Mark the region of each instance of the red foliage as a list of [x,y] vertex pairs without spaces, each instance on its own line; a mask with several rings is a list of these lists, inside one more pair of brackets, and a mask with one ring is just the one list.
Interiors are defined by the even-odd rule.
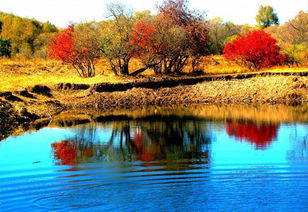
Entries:
[[60,160],[62,166],[63,165],[72,165],[76,163],[76,160],[78,151],[77,147],[76,142],[72,142],[65,140],[58,143],[54,143],[53,142],[52,147],[54,151],[54,157],[59,160]]
[[54,59],[61,60],[68,63],[72,63],[73,62],[75,58],[77,53],[74,49],[74,27],[75,26],[71,25],[63,31],[55,36],[54,38],[50,40],[49,47],[49,57]]
[[192,51],[193,56],[199,55],[203,55],[203,56],[208,54],[208,30],[206,25],[202,23],[198,22],[190,22],[185,28],[186,35],[188,43],[187,43],[190,49],[192,49],[193,53]]
[[77,164],[86,159],[93,157],[95,154],[95,148],[92,146],[82,145],[77,141],[79,140],[64,140],[60,142],[56,142],[51,145],[53,149],[55,159],[60,160],[60,164],[63,165],[72,165]]
[[145,53],[150,53],[154,54],[158,51],[155,47],[155,40],[154,38],[155,26],[150,24],[143,20],[140,20],[136,25],[132,31],[132,33],[129,41],[129,45],[134,48],[134,57],[138,57]]
[[227,123],[226,128],[226,130],[229,136],[234,136],[240,139],[240,140],[244,139],[251,143],[255,145],[257,149],[265,149],[272,141],[276,136],[278,127],[277,125],[266,125],[264,124],[258,125],[254,123]]
[[256,68],[270,67],[275,65],[279,65],[283,64],[286,60],[287,56],[280,54],[280,48],[276,44],[277,41],[273,38],[267,33],[262,30],[255,31],[249,31],[246,35],[242,37],[238,35],[236,39],[226,45],[223,51],[225,58],[232,60],[243,59],[246,61],[251,62],[254,66]]
[[161,153],[161,151],[160,147],[156,144],[155,143],[149,144],[145,144],[144,141],[144,137],[142,133],[142,132],[135,131],[132,140],[132,144],[135,146],[136,150],[134,153],[136,158],[142,161],[146,161],[146,162],[155,160]]

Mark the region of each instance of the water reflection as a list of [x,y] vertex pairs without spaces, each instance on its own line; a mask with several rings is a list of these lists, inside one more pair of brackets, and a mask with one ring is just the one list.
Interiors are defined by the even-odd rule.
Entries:
[[234,136],[241,141],[244,140],[249,142],[255,146],[257,150],[265,150],[272,142],[276,137],[277,135],[277,131],[279,126],[275,124],[269,124],[263,123],[259,124],[251,122],[228,122],[226,125],[226,130],[229,136]]
[[[112,116],[100,113],[100,119],[85,117],[89,122],[84,125],[66,126],[66,123],[79,123],[75,121],[59,122],[64,124],[58,125],[55,121],[47,128],[24,133],[20,136],[11,136],[0,142],[0,211],[35,211],[39,210],[58,211],[73,211],[77,210],[94,211],[197,211],[213,210],[222,211],[253,211],[261,205],[265,211],[291,211],[307,211],[307,199],[305,191],[308,187],[308,165],[307,124],[301,114],[294,112],[290,121],[283,121],[264,115],[262,119],[255,119],[254,111],[259,111],[252,107],[250,116],[234,115],[234,110],[231,117],[227,114],[220,119],[211,119],[198,113],[184,113],[180,110],[174,112],[166,111],[148,114],[128,115],[117,113]],[[204,108],[204,112],[213,113]],[[281,116],[275,112],[276,118]],[[217,116],[221,115],[217,109]],[[79,118],[74,115],[74,120]],[[298,121],[295,117],[301,117]]]
[[208,155],[210,140],[207,128],[204,122],[194,119],[183,121],[171,119],[166,119],[163,121],[159,120],[145,121],[120,121],[112,123],[112,126],[106,127],[110,132],[104,134],[109,136],[102,140],[98,139],[98,133],[101,126],[94,124],[89,124],[76,128],[74,137],[51,144],[53,150],[54,158],[62,165],[73,165],[81,163],[101,160],[102,161],[129,161],[138,160],[148,162],[166,160],[172,162],[186,160],[200,160],[204,163],[207,163],[209,159],[209,153]]

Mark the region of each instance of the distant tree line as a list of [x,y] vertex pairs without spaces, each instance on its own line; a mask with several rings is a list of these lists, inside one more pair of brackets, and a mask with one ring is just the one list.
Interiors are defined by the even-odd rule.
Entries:
[[278,41],[278,45],[282,48],[283,52],[288,55],[288,62],[292,64],[308,63],[308,13],[300,11],[294,18],[287,22],[282,25],[274,25],[269,27],[264,30],[269,33]]
[[4,56],[8,57],[15,56],[21,56],[26,58],[37,57],[47,57],[48,53],[47,47],[49,39],[54,36],[54,34],[58,32],[58,30],[55,26],[48,22],[43,23],[39,22],[34,19],[23,18],[10,14],[0,12],[0,56]]

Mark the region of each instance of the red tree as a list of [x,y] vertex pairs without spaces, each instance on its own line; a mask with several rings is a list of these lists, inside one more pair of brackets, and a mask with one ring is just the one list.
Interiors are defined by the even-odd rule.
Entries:
[[163,43],[158,41],[155,25],[149,21],[145,20],[141,20],[136,23],[132,30],[132,32],[129,41],[129,46],[131,47],[131,51],[133,51],[133,57],[139,58],[143,63],[146,66],[142,68],[131,73],[131,75],[136,75],[150,68],[154,67],[160,63],[162,59],[160,52],[164,51],[167,47]]
[[151,143],[146,143],[144,139],[144,136],[142,132],[135,131],[132,139],[132,143],[135,148],[134,154],[136,158],[136,159],[149,162],[155,160],[162,154],[160,146],[156,143],[155,142]]
[[75,26],[71,25],[60,33],[57,34],[54,38],[50,40],[49,49],[49,57],[57,60],[61,60],[67,63],[71,63],[75,60],[77,52],[74,49],[74,27]]
[[81,77],[91,77],[95,76],[95,68],[94,64],[95,60],[98,56],[98,48],[95,36],[95,34],[90,33],[91,28],[86,25],[80,25],[75,32],[73,24],[61,32],[57,34],[54,38],[50,40],[49,48],[49,57],[55,59],[71,64],[76,70]]
[[153,36],[155,31],[155,26],[151,24],[144,20],[140,20],[136,25],[132,31],[129,43],[130,46],[134,47],[134,49],[135,57],[139,57],[147,53],[151,53],[153,54],[157,52],[157,50],[155,47],[155,37]]
[[278,127],[277,125],[266,125],[264,124],[258,125],[254,123],[227,123],[226,128],[226,130],[229,136],[234,136],[240,139],[240,140],[244,139],[251,143],[255,145],[257,149],[265,149],[272,141],[276,136]]
[[276,44],[277,41],[273,38],[267,33],[262,30],[255,31],[249,31],[246,35],[242,37],[238,35],[236,39],[226,45],[223,51],[225,59],[228,59],[238,61],[244,61],[248,67],[252,67],[257,69],[265,67],[270,67],[276,65],[282,65],[286,60],[288,58],[280,53],[280,48]]

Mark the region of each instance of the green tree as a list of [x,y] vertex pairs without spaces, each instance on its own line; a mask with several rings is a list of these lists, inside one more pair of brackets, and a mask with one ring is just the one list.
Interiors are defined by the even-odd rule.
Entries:
[[6,57],[10,57],[11,55],[11,44],[10,40],[2,38],[1,36],[0,38],[0,57],[4,56]]
[[[39,55],[46,55],[46,47],[48,44],[48,39],[42,39],[42,37],[51,37],[49,36],[39,36],[42,34],[50,34],[55,33],[59,30],[55,26],[48,22],[42,23],[34,19],[23,18],[10,14],[4,13],[0,13],[0,36],[6,39],[10,39],[12,56],[19,55],[28,58]],[[43,52],[41,48],[45,48],[44,53],[37,54],[37,52]]]
[[25,53],[26,55],[29,54],[31,55],[34,51],[34,41],[39,34],[40,34],[42,29],[41,24],[37,21],[33,19],[29,19],[23,18],[9,14],[3,17],[2,18],[2,29],[1,36],[8,38],[11,40],[12,50],[12,54],[21,54]]
[[53,33],[58,32],[58,31],[57,27],[52,24],[48,21],[42,24],[42,32],[45,33]]
[[270,6],[260,6],[258,13],[256,17],[256,20],[259,27],[264,28],[268,27],[274,24],[279,24],[279,20],[277,14],[278,13],[275,13],[273,8]]
[[149,10],[146,10],[142,11],[138,11],[134,13],[133,18],[138,21],[141,20],[147,20],[151,19],[152,15],[151,17],[151,12]]
[[32,56],[35,58],[47,58],[48,54],[48,49],[49,41],[54,37],[56,33],[41,33],[41,34],[37,36],[37,37],[34,41],[34,52]]
[[210,46],[210,50],[212,54],[221,54],[224,47],[226,43],[230,42],[234,36],[235,36],[240,33],[241,29],[241,27],[231,22],[223,22],[221,18],[217,17],[209,21],[209,28]]

